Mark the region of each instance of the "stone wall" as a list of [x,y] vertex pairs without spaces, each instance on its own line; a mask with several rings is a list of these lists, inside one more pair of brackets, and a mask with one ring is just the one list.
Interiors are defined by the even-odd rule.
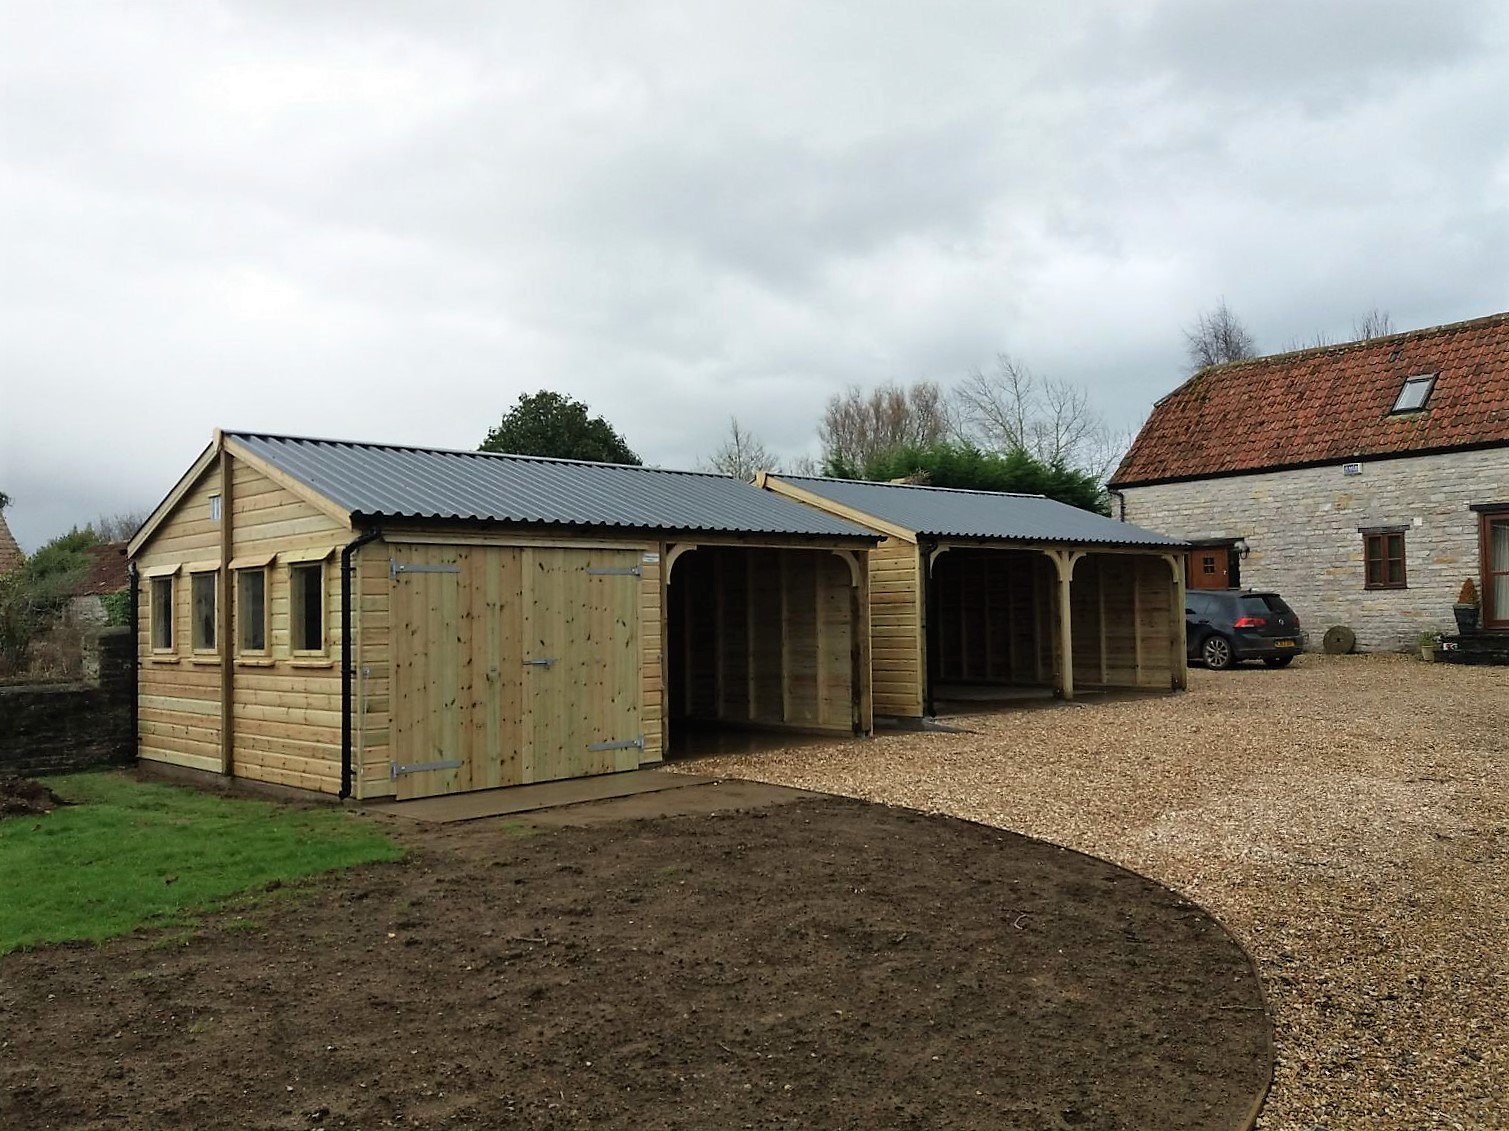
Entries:
[[[1277,590],[1293,605],[1315,646],[1326,628],[1340,624],[1355,630],[1361,651],[1412,647],[1422,630],[1456,631],[1451,607],[1465,578],[1480,583],[1478,514],[1467,509],[1470,504],[1509,501],[1509,448],[1361,462],[1361,475],[1344,475],[1342,464],[1126,489],[1125,520],[1162,532],[1191,539],[1242,537],[1251,551],[1241,563],[1242,586]],[[1407,589],[1365,591],[1362,527],[1405,525]]]
[[136,755],[132,727],[132,705],[135,695],[132,637],[128,628],[103,629],[98,636],[98,679],[68,684],[0,686],[0,774],[35,776],[130,763]]

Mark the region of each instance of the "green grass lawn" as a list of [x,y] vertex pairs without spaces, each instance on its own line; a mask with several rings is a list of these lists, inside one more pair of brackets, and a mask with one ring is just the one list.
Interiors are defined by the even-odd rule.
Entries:
[[37,817],[21,816],[0,820],[0,954],[24,946],[69,940],[100,940],[141,927],[179,924],[237,893],[361,863],[399,858],[403,850],[359,819],[334,809],[308,809],[255,800],[230,799],[177,786],[139,782],[116,773],[92,773],[47,780],[53,790],[74,804]]

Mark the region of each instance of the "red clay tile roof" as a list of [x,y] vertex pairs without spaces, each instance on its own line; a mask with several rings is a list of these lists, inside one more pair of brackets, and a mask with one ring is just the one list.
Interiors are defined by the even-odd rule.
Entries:
[[[1158,403],[1108,485],[1112,488],[1380,456],[1509,443],[1509,312],[1480,319],[1337,346],[1318,348],[1206,368]],[[1390,414],[1406,377],[1434,373],[1438,376],[1424,410],[1412,413]]]
[[73,596],[104,595],[118,592],[128,588],[130,583],[125,552],[126,542],[115,542],[87,548],[86,552],[90,558],[89,569],[83,580],[73,591]]

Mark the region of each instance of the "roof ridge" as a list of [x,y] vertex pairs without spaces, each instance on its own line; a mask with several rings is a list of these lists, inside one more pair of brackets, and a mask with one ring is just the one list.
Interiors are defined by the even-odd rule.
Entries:
[[1472,319],[1402,331],[1368,338],[1308,347],[1224,362],[1204,367],[1193,374],[1178,388],[1183,387],[1196,377],[1206,374],[1234,371],[1248,366],[1334,352],[1346,352],[1370,346],[1392,343],[1407,339],[1423,338],[1446,332],[1477,328],[1509,320],[1509,310]]
[[499,459],[590,467],[605,467],[640,472],[681,475],[692,475],[739,481],[736,477],[719,472],[589,460],[565,457],[555,457],[426,446],[422,445],[340,439],[324,437],[299,436],[265,431],[225,429],[223,435],[235,437],[248,437],[266,440],[416,452],[428,454]]
[[850,483],[870,486],[948,492],[954,493],[1038,499],[1048,499],[1047,495],[1040,493],[997,491],[929,485],[821,476],[784,475],[779,473],[772,473],[776,478],[786,480],[802,480],[814,482]]

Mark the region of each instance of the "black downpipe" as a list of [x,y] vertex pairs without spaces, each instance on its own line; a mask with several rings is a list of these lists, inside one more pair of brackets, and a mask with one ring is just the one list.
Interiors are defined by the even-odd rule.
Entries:
[[932,555],[937,547],[937,542],[919,542],[919,574],[922,591],[922,601],[924,621],[921,630],[924,636],[925,654],[925,673],[924,684],[925,694],[924,715],[929,718],[936,718],[935,693],[935,675],[940,661],[937,635],[936,592],[932,576]]
[[341,624],[342,630],[341,663],[342,721],[341,772],[339,798],[346,799],[351,796],[353,743],[353,679],[354,675],[352,633],[352,558],[360,547],[380,537],[381,529],[373,528],[364,532],[343,547],[340,558],[341,580]]
[[129,598],[129,620],[131,635],[131,675],[132,691],[130,713],[131,736],[130,745],[133,762],[139,758],[140,733],[139,720],[139,698],[140,692],[139,677],[140,655],[139,624],[139,575],[136,563],[131,560],[126,567],[130,579]]

